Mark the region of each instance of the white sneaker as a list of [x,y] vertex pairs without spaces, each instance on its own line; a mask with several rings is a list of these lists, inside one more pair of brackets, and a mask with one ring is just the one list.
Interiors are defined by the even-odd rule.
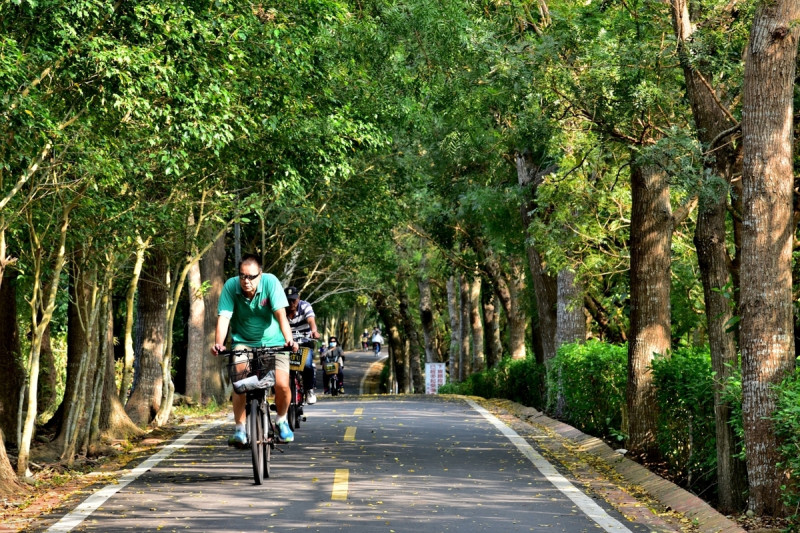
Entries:
[[316,395],[315,395],[314,391],[309,391],[306,396],[306,402],[308,405],[312,405],[316,403],[317,401]]

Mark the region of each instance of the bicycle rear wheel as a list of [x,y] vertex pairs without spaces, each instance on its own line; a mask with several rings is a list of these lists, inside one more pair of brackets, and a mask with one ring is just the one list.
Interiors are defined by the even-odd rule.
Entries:
[[263,447],[266,442],[263,421],[264,417],[262,412],[259,408],[259,400],[254,398],[250,402],[250,407],[247,419],[253,467],[254,479],[256,485],[261,485],[264,478],[264,456]]

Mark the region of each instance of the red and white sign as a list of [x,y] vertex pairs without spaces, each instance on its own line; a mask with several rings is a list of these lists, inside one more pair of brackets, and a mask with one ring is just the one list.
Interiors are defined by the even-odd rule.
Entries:
[[426,386],[425,388],[426,394],[438,394],[438,388],[446,383],[446,367],[445,363],[426,363],[425,368],[425,380]]

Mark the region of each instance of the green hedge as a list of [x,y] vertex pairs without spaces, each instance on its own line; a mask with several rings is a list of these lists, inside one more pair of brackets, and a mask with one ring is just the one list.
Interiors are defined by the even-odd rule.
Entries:
[[582,344],[565,344],[559,348],[556,357],[551,360],[547,374],[547,412],[552,414],[557,413],[559,390],[563,396],[563,411],[559,413],[561,418],[584,432],[609,439],[621,440],[625,401],[627,347],[608,344],[598,341],[591,340]]
[[439,394],[459,394],[480,396],[486,398],[501,398],[508,399],[524,405],[543,409],[543,399],[542,395],[544,375],[544,368],[535,361],[530,355],[525,359],[513,359],[509,357],[503,358],[496,367],[472,375],[462,383],[449,383],[439,388]]
[[710,353],[708,347],[694,348],[681,348],[674,351],[670,357],[655,357],[652,366],[659,409],[657,436],[659,448],[668,468],[679,484],[699,494],[708,494],[716,488],[716,466],[715,421],[713,387],[713,376]]

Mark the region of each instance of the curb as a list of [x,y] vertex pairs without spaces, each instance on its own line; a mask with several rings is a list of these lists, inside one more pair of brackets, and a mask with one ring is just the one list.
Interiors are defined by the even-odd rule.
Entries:
[[579,451],[592,455],[600,459],[625,480],[640,487],[667,509],[678,512],[690,520],[699,531],[711,533],[747,533],[740,526],[710,506],[707,502],[652,472],[638,463],[619,454],[599,438],[590,436],[571,426],[548,417],[536,409],[505,400],[501,402],[493,399],[492,403],[510,412],[526,422],[546,428],[578,446]]

